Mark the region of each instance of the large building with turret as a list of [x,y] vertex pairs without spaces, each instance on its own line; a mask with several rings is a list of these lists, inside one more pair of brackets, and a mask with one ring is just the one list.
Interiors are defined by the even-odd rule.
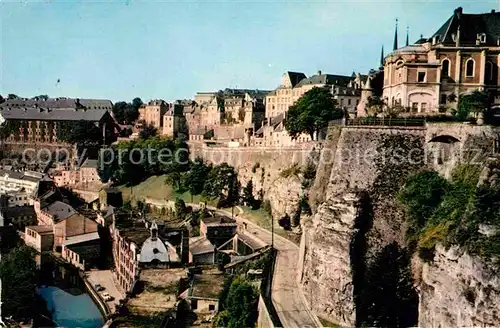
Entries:
[[[457,107],[459,97],[477,90],[489,92],[494,95],[495,103],[499,102],[497,95],[499,90],[500,78],[498,73],[500,62],[500,14],[493,10],[489,13],[475,14],[464,13],[461,7],[454,10],[453,14],[442,24],[431,37],[426,38],[422,37],[413,44],[406,43],[404,47],[398,47],[397,38],[397,25],[394,43],[394,50],[383,59],[383,83],[382,98],[387,108],[397,108],[407,115],[432,115],[449,113]],[[368,112],[363,104],[358,107],[358,116],[364,116]],[[364,103],[372,91],[366,88]]]

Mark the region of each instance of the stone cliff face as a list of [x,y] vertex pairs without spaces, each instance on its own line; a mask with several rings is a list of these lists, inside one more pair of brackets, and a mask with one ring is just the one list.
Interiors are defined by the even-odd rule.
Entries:
[[190,145],[190,149],[192,157],[200,156],[210,162],[218,164],[222,162],[226,162],[236,168],[238,172],[238,177],[243,187],[251,180],[253,184],[254,197],[262,197],[270,202],[273,219],[278,220],[286,215],[292,218],[298,208],[300,199],[304,196],[306,192],[302,186],[303,178],[301,174],[291,174],[287,176],[282,176],[281,172],[295,165],[299,168],[303,168],[309,162],[317,162],[317,158],[319,154],[319,150],[313,146],[297,149],[278,148],[274,149],[254,148],[250,147],[244,148],[232,148],[203,147],[200,145]]
[[304,293],[314,311],[331,320],[346,326],[355,326],[355,309],[353,299],[353,287],[350,260],[350,249],[355,229],[358,197],[354,193],[346,193],[333,198],[321,204],[312,219],[303,229],[302,242],[309,245],[308,251],[304,261],[304,265],[306,269],[303,281]]
[[[330,131],[329,138],[322,151],[314,185],[310,192],[309,202],[313,210],[312,220],[304,221],[301,245],[301,253],[303,264],[299,277],[304,287],[306,300],[318,316],[342,325],[351,326],[356,325],[356,290],[353,266],[358,265],[352,261],[369,262],[377,252],[394,241],[401,247],[405,247],[405,213],[396,200],[396,194],[408,176],[424,168],[432,168],[447,178],[455,165],[475,159],[481,162],[492,152],[494,130],[490,128],[452,124],[434,124],[419,128],[392,128],[346,127]],[[416,283],[421,285],[420,326],[455,326],[461,322],[465,324],[490,324],[496,320],[496,326],[500,325],[496,312],[490,309],[499,308],[498,283],[486,284],[487,273],[481,277],[484,267],[464,255],[454,260],[436,254],[436,266],[425,264],[422,270],[423,274],[416,277]],[[368,193],[371,204],[371,214],[364,219],[371,220],[370,227],[362,237],[366,245],[366,253],[360,253],[361,259],[354,259],[352,245],[359,232],[354,222],[358,219],[359,208],[349,195],[364,192]],[[457,307],[449,307],[448,303],[459,298],[459,292],[468,284],[485,286],[476,290],[477,295],[472,302],[460,304],[464,308],[460,322],[448,318]],[[443,278],[437,278],[446,267],[450,272],[443,272]]]
[[442,246],[438,246],[435,253],[434,262],[423,265],[420,284],[419,327],[491,327],[500,325],[500,277],[497,270],[490,268],[481,260],[467,254],[455,247],[445,250]]
[[[424,131],[420,129],[411,129],[396,131],[391,129],[353,128],[343,128],[340,134],[335,135],[336,143],[327,144],[321,155],[329,154],[330,161],[320,161],[315,184],[311,192],[310,202],[317,210],[310,223],[304,225],[301,244],[304,262],[301,280],[304,286],[306,299],[319,316],[342,325],[351,326],[356,324],[356,308],[353,290],[352,261],[354,237],[358,231],[355,225],[360,209],[349,195],[356,194],[365,191],[373,201],[371,212],[362,220],[370,220],[371,229],[367,230],[365,235],[361,236],[368,245],[368,251],[374,251],[394,241],[402,241],[403,217],[394,203],[394,191],[410,173],[421,168],[421,164],[411,165],[406,161],[390,163],[392,149],[399,148],[405,156],[411,149],[423,147]],[[384,180],[384,176],[391,177]],[[386,156],[388,161],[384,162]]]

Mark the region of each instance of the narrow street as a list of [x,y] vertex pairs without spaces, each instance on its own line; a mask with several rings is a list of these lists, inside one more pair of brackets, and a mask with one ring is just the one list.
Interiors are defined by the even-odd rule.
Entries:
[[[287,328],[321,327],[319,320],[308,308],[301,290],[297,282],[297,278],[299,255],[299,247],[292,242],[274,233],[274,245],[277,250],[277,256],[272,286],[272,300],[282,324]],[[238,223],[246,223],[248,231],[266,243],[271,244],[272,234],[268,231],[247,220],[234,216]],[[223,215],[231,216],[231,212],[224,210],[217,210]]]

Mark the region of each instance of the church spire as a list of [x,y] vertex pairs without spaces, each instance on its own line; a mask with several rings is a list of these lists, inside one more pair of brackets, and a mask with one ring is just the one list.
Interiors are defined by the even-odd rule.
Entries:
[[398,20],[396,17],[395,31],[394,42],[393,46],[393,50],[396,50],[398,47]]
[[407,26],[406,31],[406,46],[410,45],[409,44],[409,26]]
[[380,63],[380,67],[384,67],[384,47],[382,44],[381,50]]

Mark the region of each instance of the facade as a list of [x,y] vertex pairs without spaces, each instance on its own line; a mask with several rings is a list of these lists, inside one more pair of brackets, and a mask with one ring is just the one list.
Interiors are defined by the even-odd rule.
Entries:
[[207,238],[202,236],[197,236],[199,237],[194,237],[190,239],[189,244],[189,263],[196,264],[215,264],[215,248],[212,244]]
[[[141,268],[162,267],[167,267],[180,265],[181,259],[175,247],[159,232],[158,226],[154,221],[149,225],[139,221],[127,217],[129,214],[121,212],[115,212],[114,219],[110,229],[113,244],[112,244],[114,264],[114,275],[120,289],[126,292],[131,292],[139,276]],[[184,238],[182,238],[180,247],[182,252]]]
[[0,115],[7,123],[5,140],[9,142],[26,143],[58,144],[64,141],[64,134],[68,127],[71,128],[68,124],[76,123],[83,121],[92,123],[99,127],[103,135],[103,139],[112,140],[115,136],[115,122],[109,113],[107,109],[88,109],[84,107],[66,108],[58,108],[40,107],[35,103],[33,107],[21,106],[5,106],[5,102],[1,108]]
[[237,226],[236,221],[230,218],[221,216],[217,216],[213,217],[207,217],[200,220],[200,235],[208,239],[211,243],[217,247],[228,241],[230,239],[236,234]]
[[53,230],[53,226],[34,225],[36,226],[27,226],[25,229],[24,240],[27,245],[35,249],[39,252],[47,251],[51,251],[53,247],[54,237]]
[[286,113],[291,106],[303,95],[308,91],[315,87],[330,87],[335,98],[339,103],[342,108],[354,108],[360,97],[360,89],[362,85],[364,77],[358,74],[354,74],[350,76],[328,74],[324,74],[319,70],[317,74],[307,78],[305,74],[297,72],[287,72],[283,74],[279,87],[267,95],[265,101],[266,110],[265,111],[265,118],[271,118]]
[[[0,170],[0,194],[9,194],[13,193],[14,196],[17,193],[23,197],[30,194],[34,191],[37,186],[38,181],[43,177],[42,173],[26,171],[22,171]],[[25,203],[26,199],[17,199],[16,202],[18,201],[23,204]]]
[[144,104],[140,106],[139,111],[139,116],[138,121],[146,125],[150,125],[156,128],[161,132],[163,124],[163,117],[169,108],[168,104],[163,100],[151,100],[148,104]]
[[480,14],[465,14],[461,7],[456,9],[449,19],[429,38],[422,38],[415,43],[398,49],[395,41],[395,49],[384,60],[384,75],[383,98],[389,107],[399,106],[410,115],[429,115],[449,112],[456,107],[460,96],[476,90],[491,91],[495,93],[499,90],[499,78],[498,69],[500,62],[500,31],[497,27],[500,23],[500,13],[495,12]]
[[93,159],[86,159],[82,165],[74,169],[64,170],[58,171],[54,173],[53,179],[56,185],[59,187],[75,186],[80,184],[84,186],[91,184],[100,184],[101,180],[98,171],[98,161]]
[[33,206],[29,205],[23,205],[19,206],[0,207],[0,215],[5,224],[14,226],[17,230],[24,231],[25,227],[36,224],[37,220],[36,213]]
[[184,108],[181,104],[171,104],[170,108],[163,117],[163,124],[162,135],[167,136],[173,138],[178,138],[178,137],[187,139],[188,129],[186,119],[183,112]]
[[[298,72],[287,72],[283,74],[279,87],[268,94],[265,99],[265,122],[255,128],[253,134],[250,138],[250,144],[254,146],[271,147],[288,147],[297,146],[297,144],[306,143],[313,141],[310,135],[306,134],[299,135],[296,139],[292,139],[286,130],[285,125],[286,117],[289,107],[291,106],[308,91],[315,87],[325,87],[329,88],[339,107],[343,109],[352,116],[356,116],[356,109],[361,97],[361,87],[366,77],[359,74],[354,73],[350,76],[327,74],[318,71],[318,73],[308,78],[305,74]],[[318,140],[318,136],[314,136],[314,140]]]
[[94,262],[100,258],[100,242],[99,235],[96,231],[92,233],[87,233],[66,238],[62,246],[62,250],[61,252],[62,258],[74,266],[83,271],[88,269],[91,264],[96,263]]

